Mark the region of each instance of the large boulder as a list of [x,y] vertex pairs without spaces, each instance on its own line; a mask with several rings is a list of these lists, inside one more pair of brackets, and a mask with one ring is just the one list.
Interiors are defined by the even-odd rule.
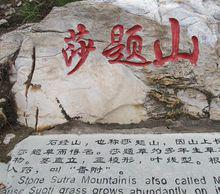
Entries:
[[[154,60],[155,56],[153,47],[154,41],[159,39],[162,43],[162,48],[164,55],[169,55],[172,45],[172,39],[170,26],[161,23],[146,14],[130,13],[126,10],[110,3],[101,3],[90,1],[82,1],[68,4],[64,7],[54,8],[48,16],[41,22],[29,28],[22,29],[5,35],[1,38],[0,47],[6,49],[0,55],[1,61],[11,57],[15,51],[19,51],[11,76],[11,81],[15,83],[12,88],[17,105],[18,122],[38,130],[46,129],[73,119],[79,119],[86,122],[117,123],[122,124],[137,123],[152,118],[175,118],[181,115],[188,115],[194,118],[218,118],[220,112],[218,102],[214,100],[220,93],[220,72],[218,68],[219,58],[217,49],[217,34],[213,34],[210,40],[198,37],[200,50],[199,60],[195,67],[187,60],[182,60],[178,62],[169,62],[160,68],[152,64],[145,67],[137,67],[120,64],[110,64],[107,58],[102,55],[103,50],[109,45],[111,38],[111,30],[117,24],[122,24],[126,30],[138,24],[144,28],[139,34],[143,39],[143,55],[150,60]],[[71,75],[67,75],[68,70],[61,50],[66,46],[64,38],[69,36],[68,29],[76,30],[77,24],[84,24],[90,32],[84,40],[93,39],[96,49],[89,54],[85,62],[80,69]],[[180,37],[180,51],[188,52],[192,49],[191,35],[198,35],[197,31],[188,33],[189,29],[182,25]],[[215,79],[212,83],[208,77]],[[122,40],[126,44],[126,39]]]

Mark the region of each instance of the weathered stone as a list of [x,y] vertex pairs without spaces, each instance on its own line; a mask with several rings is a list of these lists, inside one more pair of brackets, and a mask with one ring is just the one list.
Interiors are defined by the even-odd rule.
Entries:
[[210,92],[212,94],[214,95],[212,96],[216,96],[220,95],[220,70],[219,71],[216,67],[216,71],[211,73],[204,78],[205,79],[206,87],[205,85],[206,90]]
[[9,8],[5,13],[4,12],[5,16],[9,16],[15,13],[17,11],[15,9],[11,7],[12,8]]
[[187,114],[188,114],[196,118],[208,117],[209,116],[208,112],[209,110],[209,106],[206,95],[205,95],[199,91],[190,89],[186,89],[188,90],[182,90],[177,93],[177,97],[181,100],[184,105],[184,113]]
[[219,97],[217,98],[212,99],[210,106],[210,119],[213,120],[219,121],[220,119],[220,99]]
[[214,18],[218,20],[220,20],[220,13],[219,12],[215,12],[214,14]]
[[7,145],[8,144],[9,144],[12,139],[15,138],[15,134],[11,133],[10,133],[6,135],[3,141],[3,143]]
[[22,34],[16,31],[16,32],[7,33],[0,37],[0,51],[1,49],[0,56],[0,64],[3,63],[7,62],[14,53],[19,50],[20,46],[22,42],[23,36]]
[[0,25],[2,25],[7,23],[9,22],[5,19],[1,19],[0,21]]
[[167,95],[163,93],[158,91],[153,90],[148,93],[149,97],[151,97],[155,99],[159,102],[166,104],[167,107],[175,109],[177,107],[181,106],[182,104],[181,100],[180,100],[174,95]]
[[[78,118],[84,121],[110,123],[137,123],[148,118],[143,104],[149,88],[135,75],[131,69],[122,65],[111,65],[107,61],[101,54],[107,43],[110,37],[110,30],[118,21],[116,16],[109,17],[110,13],[114,13],[121,16],[121,23],[125,23],[128,27],[140,21],[146,29],[152,27],[149,31],[145,31],[145,33],[153,33],[157,36],[159,26],[152,21],[140,18],[127,13],[117,7],[103,4],[81,2],[68,6],[54,9],[51,14],[44,20],[33,28],[35,32],[26,37],[23,42],[15,64],[16,72],[16,82],[13,89],[17,103],[19,121],[32,127],[36,127],[39,129],[48,128],[75,118]],[[64,43],[63,38],[68,34],[59,32],[63,32],[79,23],[83,23],[90,31],[90,37],[96,41],[96,51],[89,56],[83,66],[76,74],[69,76],[66,75],[64,61],[61,52]],[[102,9],[102,12],[96,12],[97,9]],[[32,68],[34,68],[33,76],[31,74]],[[108,25],[106,25],[106,18],[108,18]],[[33,60],[33,52],[35,52],[35,57]],[[79,15],[75,15],[77,9]],[[95,20],[96,26],[92,25]],[[62,14],[69,12],[66,16]],[[93,20],[88,20],[88,18],[93,18]],[[27,80],[29,76],[32,80]],[[32,62],[35,61],[35,66]]]
[[[15,64],[17,77],[17,81],[13,88],[17,101],[19,121],[23,123],[27,122],[27,125],[34,127],[36,123],[41,128],[51,126],[68,121],[75,117],[78,117],[85,121],[94,122],[97,120],[107,122],[106,118],[110,117],[111,122],[119,122],[118,117],[124,117],[120,122],[139,122],[145,118],[143,111],[144,108],[139,107],[144,101],[147,91],[147,87],[126,67],[118,65],[111,65],[107,63],[100,54],[101,49],[89,57],[83,67],[75,74],[71,76],[66,75],[59,46],[58,45],[63,45],[63,38],[58,34],[51,33],[47,34],[33,34],[31,38],[25,39]],[[31,82],[27,83],[32,67],[33,60],[37,60],[32,77]],[[35,45],[36,59],[32,58],[33,45]],[[52,41],[55,37],[56,43]],[[51,42],[49,39],[51,35]],[[46,54],[49,56],[44,56]]]
[[2,98],[0,100],[0,105],[1,105],[6,102],[6,99]]
[[16,1],[16,6],[19,7],[22,5],[22,1],[18,1],[17,3]]

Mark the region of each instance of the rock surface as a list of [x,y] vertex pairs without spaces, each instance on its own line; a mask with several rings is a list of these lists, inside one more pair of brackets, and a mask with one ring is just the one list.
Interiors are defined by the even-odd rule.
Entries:
[[181,25],[187,28],[188,35],[190,36],[195,35],[199,38],[201,42],[212,46],[214,47],[217,41],[217,36],[218,32],[216,26],[216,24],[220,18],[220,5],[218,0],[157,0],[134,0],[136,1],[128,0],[92,0],[98,2],[107,2],[114,5],[118,6],[126,10],[131,13],[156,20],[159,24],[169,25],[169,18],[174,18],[178,19]]
[[213,120],[219,121],[220,119],[220,110],[219,112],[220,108],[220,98],[218,97],[219,98],[215,98],[211,101],[210,108],[210,118]]
[[[171,9],[170,4],[165,4],[161,7],[155,4],[158,9],[154,10],[154,3],[145,5],[144,10],[150,10],[149,14],[135,7],[127,9],[129,4],[126,4],[125,10],[117,6],[123,7],[119,0],[112,4],[87,1],[72,3],[60,8],[54,8],[50,14],[39,24],[17,30],[1,37],[0,46],[0,63],[4,63],[13,56],[15,52],[19,52],[14,65],[11,79],[14,83],[13,90],[17,104],[18,121],[23,124],[39,130],[46,129],[73,119],[79,119],[86,122],[117,123],[123,124],[136,123],[152,118],[176,118],[182,115],[187,115],[194,118],[209,118],[215,120],[220,120],[219,102],[214,100],[220,93],[220,71],[218,67],[219,55],[217,50],[219,46],[217,26],[217,21],[214,17],[214,12],[209,12],[213,17],[204,15],[204,10],[200,10],[199,7],[191,7],[190,11],[186,11],[188,7],[180,2],[173,3],[173,9],[166,14],[158,11],[165,7]],[[144,29],[140,34],[143,39],[143,54],[150,60],[154,60],[153,44],[155,40],[161,39],[164,55],[169,55],[171,47],[171,31],[166,22],[159,22],[175,16],[182,23],[180,49],[187,53],[192,48],[191,35],[198,35],[200,45],[200,56],[196,68],[187,60],[182,60],[176,63],[168,63],[164,66],[159,68],[152,64],[144,68],[127,66],[119,64],[110,64],[102,54],[103,49],[107,47],[110,41],[110,35],[112,27],[117,24],[122,24],[127,29],[139,23]],[[65,45],[64,38],[69,35],[67,29],[76,29],[78,23],[84,24],[90,32],[86,37],[95,40],[96,50],[90,53],[82,67],[75,73],[67,76],[67,70],[61,51]],[[195,18],[200,19],[195,25],[191,25]],[[219,7],[215,4],[215,14]],[[154,18],[151,14],[160,14]],[[182,20],[187,15],[188,19]]]
[[9,133],[11,134],[7,134],[4,139],[3,144],[9,144],[11,140],[11,139],[15,138],[15,134]]
[[0,19],[0,26],[7,23],[9,22],[5,19]]

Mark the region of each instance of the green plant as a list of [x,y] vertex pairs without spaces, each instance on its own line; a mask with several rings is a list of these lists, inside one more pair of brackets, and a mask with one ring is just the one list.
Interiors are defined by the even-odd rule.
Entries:
[[23,19],[23,22],[37,22],[41,16],[40,12],[42,7],[43,3],[40,3],[36,1],[30,1],[32,2],[26,1],[28,2],[25,2],[22,6],[19,11],[19,15],[21,15]]
[[31,0],[26,0],[18,10],[18,14],[15,16],[17,16],[21,17],[23,21],[22,23],[31,22],[37,22],[44,18],[50,11],[51,10],[53,6],[63,6],[68,3],[77,1],[81,1],[79,0],[40,0],[35,0],[29,1]]
[[80,0],[54,0],[55,7],[56,6],[63,6],[68,3],[78,1]]

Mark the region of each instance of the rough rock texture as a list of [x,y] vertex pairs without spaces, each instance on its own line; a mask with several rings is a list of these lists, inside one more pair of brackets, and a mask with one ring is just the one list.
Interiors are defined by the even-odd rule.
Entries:
[[136,1],[128,0],[92,0],[98,2],[107,2],[114,5],[118,6],[126,10],[131,13],[153,19],[154,20],[161,24],[169,25],[169,18],[174,18],[178,19],[182,26],[187,27],[187,32],[189,36],[195,35],[199,38],[201,42],[212,46],[214,47],[217,41],[217,37],[218,35],[216,23],[220,20],[220,5],[219,0],[134,0]]
[[[110,33],[113,26],[121,23],[127,29],[137,24],[143,25],[143,30],[140,34],[143,39],[143,54],[150,60],[154,60],[153,44],[155,40],[161,39],[164,55],[169,55],[171,48],[171,35],[170,26],[164,26],[155,18],[156,22],[147,14],[140,16],[110,4],[87,1],[72,3],[60,8],[55,8],[43,21],[38,24],[12,32],[1,37],[0,48],[0,63],[4,62],[13,56],[15,52],[19,52],[15,62],[11,79],[14,83],[13,90],[17,104],[18,122],[39,130],[49,128],[61,123],[75,119],[93,123],[97,122],[106,123],[118,123],[122,124],[137,123],[152,118],[170,118],[175,119],[183,115],[198,119],[205,118],[220,120],[220,111],[218,98],[220,94],[220,71],[218,67],[219,59],[219,42],[217,38],[219,32],[211,30],[210,39],[198,36],[200,43],[200,55],[198,63],[195,67],[187,60],[182,60],[176,63],[168,63],[162,67],[156,67],[152,64],[144,68],[127,66],[119,64],[109,64],[106,58],[101,54],[103,50],[110,43]],[[65,44],[64,37],[68,36],[67,29],[76,29],[78,23],[84,24],[91,33],[87,36],[95,41],[96,50],[90,53],[85,63],[75,74],[67,76],[67,70],[61,51]],[[181,30],[181,37],[180,50],[186,52],[192,51],[192,43],[189,35],[201,34],[200,29],[210,33],[202,24],[190,31],[182,25]],[[211,25],[213,29],[218,29],[216,15],[211,18],[212,23],[204,18],[203,12],[195,12],[207,26]],[[160,17],[165,20],[168,16],[161,14]],[[174,10],[180,13],[176,7],[179,3],[175,3]],[[175,17],[171,13],[170,17]]]
[[215,98],[211,101],[210,108],[210,117],[212,120],[216,120],[219,121],[220,119],[220,98],[218,97],[219,98]]
[[8,21],[4,19],[0,19],[0,26],[7,23]]

